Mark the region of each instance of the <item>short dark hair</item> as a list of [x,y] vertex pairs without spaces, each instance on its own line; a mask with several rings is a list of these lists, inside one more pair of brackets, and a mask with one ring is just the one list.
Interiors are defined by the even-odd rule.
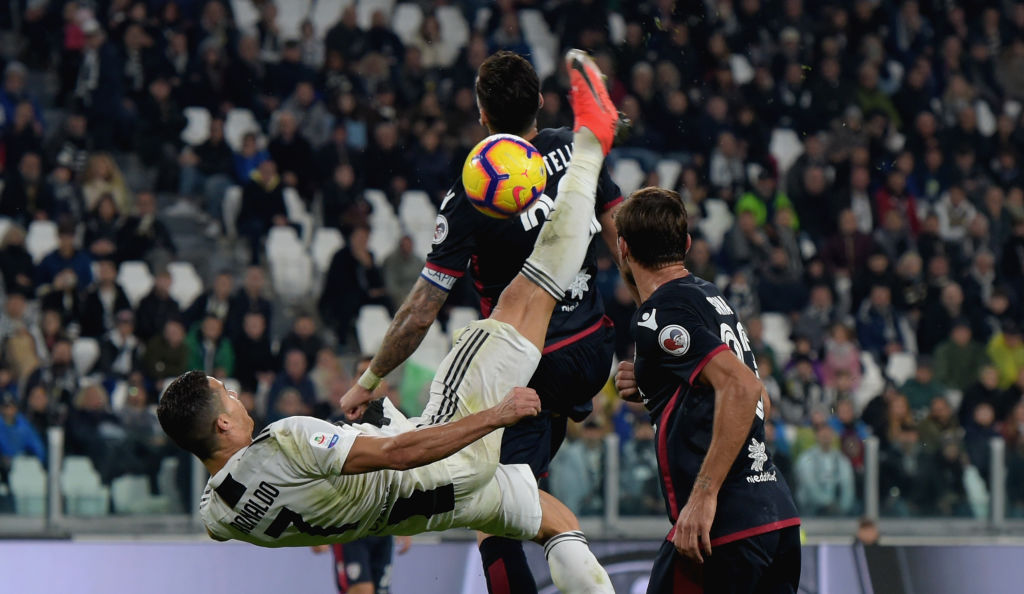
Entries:
[[631,259],[647,268],[655,268],[684,261],[687,253],[688,217],[685,205],[680,195],[674,191],[656,187],[648,187],[635,191],[621,206],[615,216],[618,235],[624,239],[629,248]]
[[540,86],[537,73],[528,61],[516,53],[507,51],[499,51],[486,59],[479,68],[476,84],[476,93],[480,107],[486,113],[488,123],[496,132],[518,134],[528,130],[535,120],[540,107],[539,100]]
[[222,409],[219,399],[210,386],[209,379],[203,371],[193,370],[179,376],[168,386],[160,400],[157,410],[158,419],[164,431],[176,444],[203,460],[210,458],[216,448],[214,424]]

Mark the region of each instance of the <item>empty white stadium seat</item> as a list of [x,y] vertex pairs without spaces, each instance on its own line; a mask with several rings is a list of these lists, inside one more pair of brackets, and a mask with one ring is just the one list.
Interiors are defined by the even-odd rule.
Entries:
[[344,246],[344,239],[339,230],[332,228],[324,227],[316,230],[314,233],[311,246],[311,253],[317,271],[321,274],[326,273],[336,252]]
[[170,295],[183,310],[189,307],[192,303],[203,291],[203,283],[195,268],[190,262],[171,262],[167,267],[172,279],[170,291]]
[[241,29],[250,33],[255,32],[257,24],[260,18],[259,11],[255,3],[250,0],[232,0],[230,2],[234,23]]
[[284,188],[283,193],[287,213],[288,221],[298,224],[301,228],[300,235],[303,243],[308,244],[311,239],[314,224],[314,220],[298,192],[293,188]]
[[303,251],[303,246],[294,228],[290,226],[275,226],[270,229],[267,235],[265,246],[267,259],[272,260],[281,256],[290,255],[294,253]]
[[418,4],[410,3],[399,3],[395,7],[391,22],[393,31],[401,39],[403,43],[409,44],[415,39],[423,20],[423,14],[422,10]]
[[291,303],[311,296],[313,285],[313,265],[312,258],[303,249],[295,250],[289,249],[278,253],[272,258],[268,258],[272,283],[276,296]]
[[916,369],[916,359],[913,354],[903,352],[890,355],[885,370],[885,375],[893,381],[898,386],[914,376]]
[[375,353],[380,348],[386,331],[391,322],[391,317],[386,307],[377,305],[366,305],[360,308],[356,323],[356,331],[361,353]]
[[707,215],[697,223],[713,251],[718,251],[721,246],[724,236],[733,225],[734,217],[727,203],[722,200],[713,198],[705,200]]
[[373,210],[369,218],[372,231],[369,240],[369,248],[374,255],[378,263],[382,263],[384,259],[393,252],[402,233],[401,227],[394,211],[383,192],[379,190],[368,189],[364,193],[365,198],[370,202]]
[[449,314],[448,331],[454,340],[457,333],[464,328],[470,323],[481,318],[477,309],[470,307],[458,306],[451,309]]
[[18,515],[37,517],[43,517],[46,512],[47,486],[47,478],[46,473],[38,459],[32,456],[17,456],[12,459],[8,479],[8,483],[14,500],[15,510]]
[[620,45],[625,42],[627,26],[624,18],[619,12],[609,12],[609,41],[616,46]]
[[100,349],[98,341],[94,338],[86,337],[78,337],[72,344],[72,360],[76,370],[81,375],[88,375],[96,364],[100,354]]
[[534,9],[523,9],[518,12],[520,27],[526,41],[533,51],[533,55],[530,56],[536,71],[541,80],[554,73],[557,68],[555,57],[558,52],[559,41],[550,29],[540,10]]
[[145,262],[136,260],[122,262],[119,269],[117,281],[125,292],[133,308],[137,308],[138,302],[151,291],[154,285],[154,278]]
[[643,184],[645,177],[644,173],[638,162],[632,159],[618,159],[615,163],[611,171],[611,175],[613,179],[620,188],[623,195],[628,195],[637,189]]
[[181,493],[177,485],[177,474],[179,462],[178,458],[169,456],[162,459],[157,478],[157,487],[160,495],[167,497],[169,501],[169,513],[181,513],[183,510]]
[[803,145],[795,132],[790,129],[778,128],[773,130],[769,146],[769,150],[771,154],[777,161],[780,175],[784,175],[796,160],[803,152]]
[[34,263],[38,264],[46,255],[57,249],[58,245],[58,230],[55,222],[48,220],[34,220],[29,225],[27,232],[25,244],[26,249],[32,257]]
[[13,224],[10,218],[6,217],[0,217],[0,241],[2,241]]
[[63,461],[60,478],[61,491],[64,496],[66,511],[69,515],[80,516],[97,516],[106,515],[108,511],[109,489],[101,484],[101,478],[89,458],[82,456],[66,456]]
[[411,356],[408,361],[426,368],[435,369],[439,366],[451,347],[451,342],[448,336],[443,331],[439,322],[435,320],[429,329],[423,340]]
[[450,5],[437,6],[435,14],[438,19],[442,43],[447,47],[451,49],[460,48],[468,44],[470,31],[462,12],[458,6]]
[[401,225],[412,238],[414,247],[414,252],[421,258],[425,259],[432,247],[437,215],[436,209],[426,193],[421,191],[410,191],[403,194],[399,209],[398,217]]
[[180,139],[184,142],[192,146],[197,146],[205,142],[209,137],[209,130],[211,119],[211,114],[205,107],[185,107],[184,112],[187,123],[180,135]]
[[762,313],[761,318],[763,327],[762,336],[764,341],[775,353],[777,364],[781,367],[788,361],[793,349],[793,344],[790,338],[791,330],[791,325],[789,320],[785,315],[777,313]]
[[276,21],[279,31],[279,35],[281,39],[295,39],[299,38],[302,21],[309,15],[311,0],[285,0],[275,2],[278,12]]
[[663,159],[658,162],[656,166],[656,171],[658,175],[659,185],[664,188],[675,188],[682,169],[682,165],[678,160],[670,159]]
[[249,132],[254,132],[259,133],[260,127],[258,123],[250,110],[239,108],[235,108],[229,111],[225,120],[224,129],[225,139],[233,151],[239,152],[241,148],[243,137]]
[[225,193],[223,203],[223,220],[228,237],[233,238],[237,237],[237,219],[241,209],[242,203],[242,188],[239,186],[230,186]]
[[165,496],[154,496],[151,492],[148,476],[142,475],[124,475],[114,480],[111,485],[111,496],[114,512],[120,514],[142,514],[165,513],[169,510],[170,504],[169,498]]

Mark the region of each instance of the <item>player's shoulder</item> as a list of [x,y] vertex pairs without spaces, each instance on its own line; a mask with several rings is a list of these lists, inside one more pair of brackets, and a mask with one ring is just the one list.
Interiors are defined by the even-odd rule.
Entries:
[[535,137],[530,142],[542,152],[563,145],[573,143],[573,133],[570,127],[560,127],[558,128],[546,128],[539,130]]
[[290,416],[271,423],[256,435],[253,440],[253,446],[267,439],[295,438],[309,440],[311,445],[319,446],[329,442],[333,435],[352,430],[351,428],[343,425],[333,424],[318,418],[307,416]]
[[719,293],[715,285],[691,274],[686,276],[668,281],[662,285],[645,301],[644,306],[657,307],[672,309],[698,308],[706,303],[708,298],[718,296]]

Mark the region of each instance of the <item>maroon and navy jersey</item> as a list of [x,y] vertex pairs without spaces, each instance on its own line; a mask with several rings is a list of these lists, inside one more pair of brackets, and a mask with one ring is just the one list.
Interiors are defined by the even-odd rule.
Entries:
[[[715,285],[691,274],[668,282],[657,289],[640,307],[632,320],[631,329],[636,344],[635,373],[638,388],[655,426],[658,464],[668,514],[674,525],[687,499],[711,442],[714,417],[715,394],[710,385],[699,383],[700,372],[716,356],[737,356],[756,374],[756,364],[745,330],[734,311]],[[773,463],[765,445],[763,402],[759,401],[749,433],[719,492],[717,512],[711,531],[712,546],[798,524],[799,518],[788,486]]]
[[[572,156],[573,134],[570,128],[543,129],[530,141],[543,156],[547,171],[546,189],[533,206],[517,216],[504,220],[488,217],[480,212],[468,201],[460,178],[444,198],[437,218],[432,249],[421,275],[434,285],[447,291],[469,270],[480,298],[483,314],[487,317],[503,290],[519,272],[532,250],[541,228],[551,214],[557,198],[556,191]],[[545,352],[557,349],[599,329],[604,317],[603,303],[595,285],[597,267],[593,237],[583,266],[552,315],[547,334]],[[621,192],[611,178],[606,168],[602,168],[596,196],[595,218],[591,222],[591,235],[598,235],[601,227],[596,217],[622,201]]]

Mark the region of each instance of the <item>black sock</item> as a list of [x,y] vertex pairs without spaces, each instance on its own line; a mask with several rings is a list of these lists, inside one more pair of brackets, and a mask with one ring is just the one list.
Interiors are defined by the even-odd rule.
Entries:
[[500,537],[491,537],[486,538],[479,546],[489,594],[536,594],[537,590],[535,582],[526,559],[521,541]]

